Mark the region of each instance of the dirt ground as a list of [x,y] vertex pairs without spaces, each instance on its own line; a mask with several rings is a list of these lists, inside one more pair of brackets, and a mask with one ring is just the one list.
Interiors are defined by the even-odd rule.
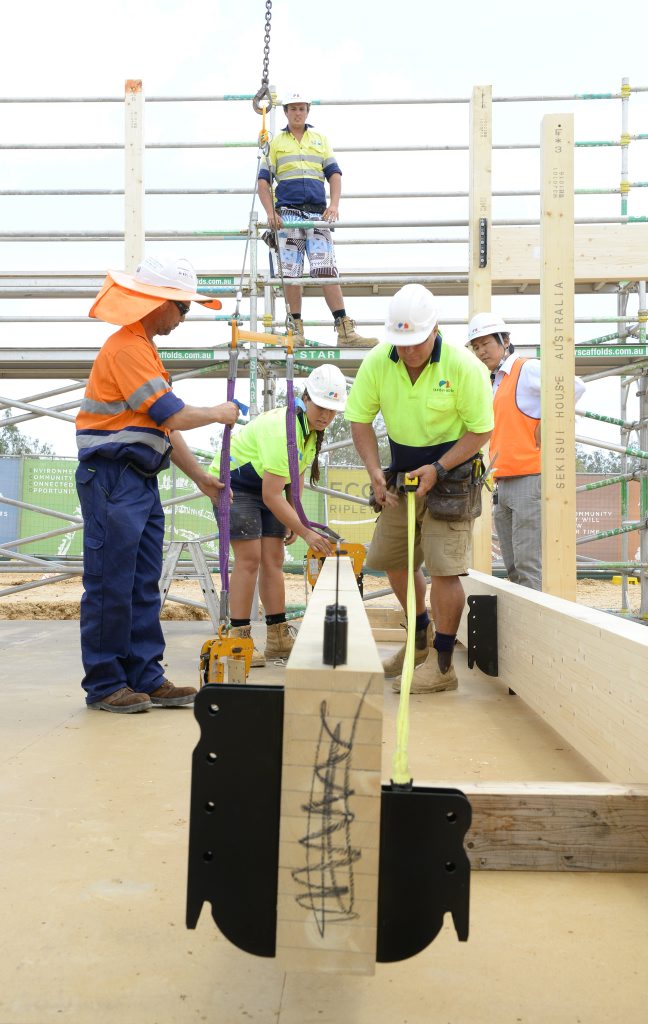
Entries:
[[[80,577],[76,577],[0,597],[0,619],[78,619],[82,587]],[[581,580],[577,586],[579,603],[605,611],[619,611],[621,607],[621,587],[609,581]],[[207,612],[168,600],[162,612],[162,619],[183,620],[200,620],[208,618]],[[305,589],[303,576],[295,574],[285,574],[286,598],[288,606],[303,606],[305,602]],[[199,583],[194,579],[174,579],[169,594],[203,601]],[[0,591],[23,584],[45,581],[48,577],[30,573],[14,574],[1,573],[0,578]],[[386,579],[367,576],[363,579],[365,593],[385,588],[387,583]],[[631,610],[638,611],[640,600],[640,585],[630,585],[629,590]],[[377,599],[381,606],[397,605],[393,594]],[[220,581],[218,576],[213,576],[215,589],[219,591]]]

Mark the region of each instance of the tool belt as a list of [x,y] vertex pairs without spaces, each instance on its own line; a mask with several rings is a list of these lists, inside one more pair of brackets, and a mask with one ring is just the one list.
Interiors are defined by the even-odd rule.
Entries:
[[289,204],[279,204],[278,209],[283,209],[287,211],[294,210],[303,214],[314,215],[322,215],[326,209],[326,203],[304,203],[297,206],[292,206]]
[[468,462],[454,468],[449,471],[443,480],[439,480],[426,496],[427,507],[433,519],[451,522],[469,521],[480,517],[482,509],[481,496],[482,487],[485,481],[485,468],[481,456],[477,456]]

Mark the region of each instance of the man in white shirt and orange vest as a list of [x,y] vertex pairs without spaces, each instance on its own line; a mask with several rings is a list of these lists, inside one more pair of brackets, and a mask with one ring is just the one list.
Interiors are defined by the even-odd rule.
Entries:
[[[490,441],[490,452],[495,461],[493,472],[497,485],[493,515],[507,576],[510,581],[538,591],[542,590],[541,539],[541,379],[540,360],[515,356],[508,325],[494,313],[477,313],[469,322],[467,344],[490,371],[493,385],[495,426]],[[579,401],[586,387],[579,378],[575,378],[575,402]]]

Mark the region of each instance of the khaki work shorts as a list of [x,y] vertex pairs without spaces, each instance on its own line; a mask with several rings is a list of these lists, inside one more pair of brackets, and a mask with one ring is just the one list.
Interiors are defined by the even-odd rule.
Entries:
[[[414,552],[414,567],[419,568],[424,562],[430,576],[453,576],[466,574],[470,555],[473,521],[449,522],[433,519],[427,509],[425,497],[416,498],[416,522]],[[384,571],[406,569],[408,564],[407,545],[407,496],[402,494],[396,507],[387,507],[380,513],[366,559],[366,568]]]

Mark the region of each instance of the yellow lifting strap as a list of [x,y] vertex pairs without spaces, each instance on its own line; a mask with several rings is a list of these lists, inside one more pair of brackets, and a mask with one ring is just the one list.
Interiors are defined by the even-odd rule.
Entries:
[[392,783],[401,786],[407,786],[412,782],[408,761],[409,723],[409,700],[411,683],[414,669],[416,622],[416,601],[414,579],[414,546],[416,523],[416,502],[415,493],[419,482],[417,477],[405,477],[405,485],[407,504],[408,544],[408,575],[406,608],[407,618],[407,637],[404,662],[401,677],[400,697],[396,725],[396,745],[392,762]]

